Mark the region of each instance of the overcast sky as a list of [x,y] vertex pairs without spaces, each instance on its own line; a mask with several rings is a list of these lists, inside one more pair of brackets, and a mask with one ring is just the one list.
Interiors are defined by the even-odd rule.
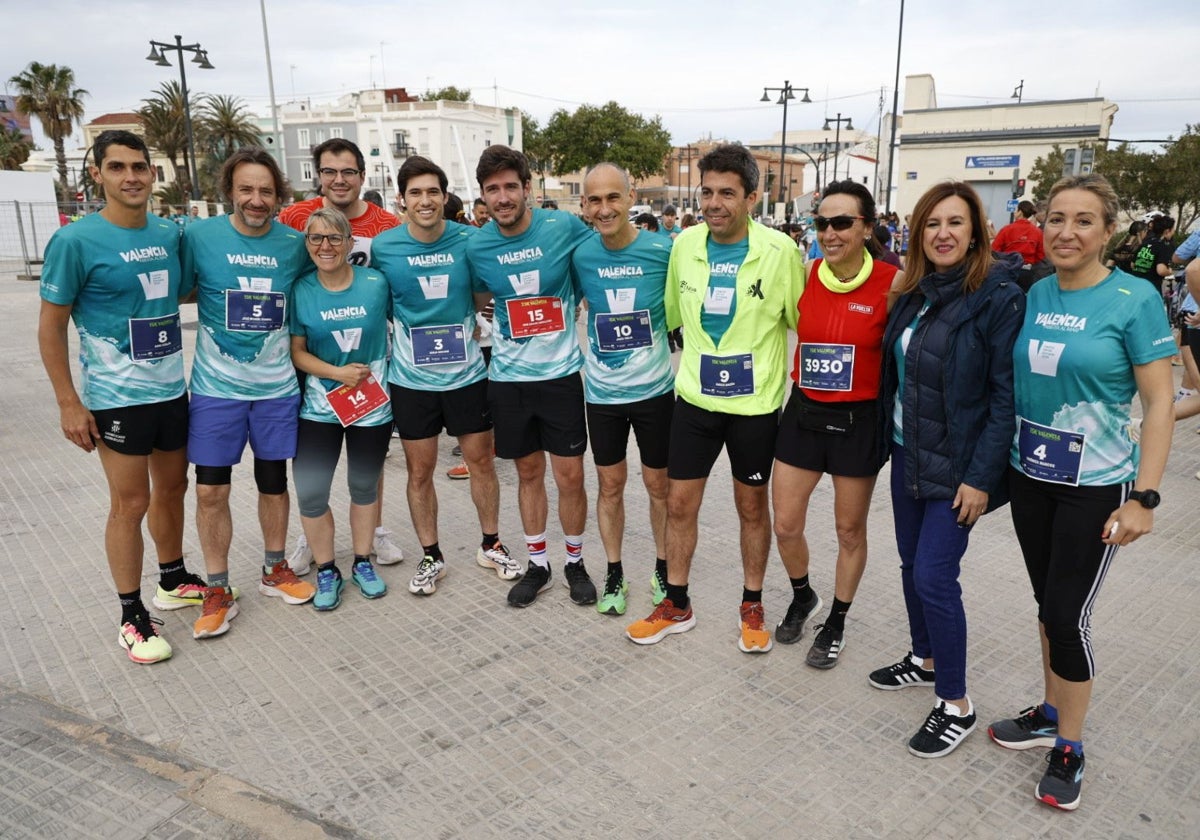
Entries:
[[[661,3],[652,0],[455,2],[355,0],[351,3],[265,0],[276,99],[327,102],[346,92],[376,86],[406,87],[411,94],[450,84],[470,88],[477,102],[519,107],[544,122],[555,109],[611,100],[648,116],[658,115],[679,145],[706,136],[746,141],[767,138],[780,129],[782,108],[759,101],[765,86],[809,87],[813,103],[788,107],[789,129],[820,128],[825,115],[848,114],[858,129],[877,129],[881,89],[890,112],[896,60],[900,0],[804,0],[792,3],[715,0]],[[907,0],[903,36],[900,111],[905,74],[932,73],[940,106],[1006,103],[1022,79],[1024,101],[1104,96],[1119,105],[1112,137],[1150,141],[1181,133],[1188,122],[1200,122],[1200,17],[1195,0],[1161,0],[1140,6],[1125,0],[1059,0],[1020,4],[995,0]],[[254,0],[215,0],[184,3],[3,0],[6,47],[0,55],[0,80],[6,81],[32,61],[69,65],[87,97],[87,118],[134,109],[162,82],[178,78],[178,70],[146,62],[150,40],[200,42],[216,70],[188,66],[189,89],[238,96],[265,116],[270,104],[260,5]]]

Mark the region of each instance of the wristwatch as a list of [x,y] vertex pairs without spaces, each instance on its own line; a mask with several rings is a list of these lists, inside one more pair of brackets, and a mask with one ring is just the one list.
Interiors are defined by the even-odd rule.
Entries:
[[1153,509],[1160,505],[1161,499],[1160,495],[1154,488],[1141,491],[1136,490],[1130,491],[1128,499],[1139,502],[1145,509]]

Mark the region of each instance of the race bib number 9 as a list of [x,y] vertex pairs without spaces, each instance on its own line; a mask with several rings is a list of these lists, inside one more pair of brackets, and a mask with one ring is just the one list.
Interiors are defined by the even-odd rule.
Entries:
[[182,351],[182,339],[179,312],[170,315],[154,318],[129,319],[130,355],[133,361],[149,361],[167,357]]
[[1077,486],[1079,482],[1081,464],[1086,444],[1084,433],[1065,431],[1034,423],[1021,417],[1018,433],[1018,449],[1022,471],[1029,477],[1048,482]]
[[263,332],[279,330],[283,328],[285,309],[285,296],[282,292],[237,290],[231,289],[226,291],[226,329],[239,332]]
[[327,393],[328,403],[343,427],[347,427],[388,402],[389,396],[372,374],[356,387],[342,386]]
[[702,354],[700,358],[700,378],[701,392],[706,395],[718,397],[733,397],[753,394],[755,390],[754,383],[752,354],[738,354],[726,356],[718,356]]
[[509,300],[506,304],[510,334],[513,339],[527,338],[539,335],[561,332],[566,328],[561,297],[522,297]]
[[414,364],[418,366],[427,366],[451,363],[460,363],[466,360],[466,348],[463,328],[461,324],[440,326],[418,327],[411,328],[410,335]]
[[626,351],[653,346],[653,338],[649,310],[642,309],[626,313],[598,313],[595,317],[595,329],[599,350],[603,352],[615,352]]
[[852,380],[855,349],[853,345],[814,343],[801,343],[800,348],[800,386],[806,389],[832,391],[850,391],[852,387]]

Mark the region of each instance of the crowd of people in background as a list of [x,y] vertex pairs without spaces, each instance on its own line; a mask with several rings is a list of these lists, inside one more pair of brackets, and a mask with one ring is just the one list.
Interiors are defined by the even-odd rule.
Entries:
[[[257,581],[260,594],[327,613],[342,606],[345,587],[329,494],[344,451],[349,498],[349,581],[367,601],[389,594],[378,567],[404,559],[385,517],[383,463],[397,437],[407,466],[406,503],[420,553],[408,592],[431,597],[459,562],[441,551],[435,476],[440,435],[454,436],[479,525],[474,564],[509,582],[507,604],[526,609],[544,595],[560,570],[570,601],[616,617],[627,613],[631,578],[647,581],[652,611],[623,630],[636,645],[655,645],[696,625],[689,585],[710,472],[722,450],[729,458],[743,569],[736,637],[739,650],[757,656],[812,634],[806,665],[827,671],[845,660],[850,610],[868,562],[868,513],[879,474],[887,463],[909,651],[866,676],[876,690],[933,689],[932,708],[906,745],[920,759],[948,755],[976,728],[960,573],[974,524],[1007,503],[1037,609],[1028,667],[1045,675],[1041,699],[986,729],[1000,747],[1048,750],[1035,797],[1062,810],[1079,807],[1085,759],[1083,728],[1096,669],[1090,624],[1096,597],[1118,550],[1151,531],[1175,420],[1200,412],[1199,233],[1173,249],[1174,219],[1159,215],[1118,237],[1119,199],[1100,175],[1062,178],[1041,207],[1021,201],[1014,221],[995,232],[973,187],[953,180],[930,187],[906,217],[880,212],[869,189],[847,180],[827,184],[806,227],[786,233],[754,219],[761,173],[741,145],[720,145],[699,160],[701,213],[631,213],[637,191],[623,168],[598,160],[584,178],[580,216],[530,202],[531,169],[522,152],[493,144],[476,164],[479,197],[467,209],[436,162],[412,155],[396,173],[397,214],[365,188],[362,150],[340,137],[313,150],[320,193],[285,207],[288,186],[272,154],[251,146],[225,160],[219,183],[232,211],[212,218],[148,216],[154,174],[142,139],[113,130],[96,139],[92,176],[108,196],[105,208],[59,230],[46,250],[38,340],[66,439],[86,452],[97,451],[112,495],[105,544],[121,611],[118,639],[131,661],[149,665],[174,653],[141,599],[144,520],[158,556],[157,610],[199,607],[194,639],[228,634],[241,596],[230,567],[232,470],[250,445],[263,550]],[[809,499],[826,474],[833,484],[833,522],[838,548],[830,586],[810,580]],[[655,557],[626,559],[623,549],[631,431],[646,493]],[[496,457],[514,462],[525,563],[501,540]],[[589,502],[583,461],[590,444],[597,477],[596,522],[605,563],[597,586],[583,561]],[[772,628],[762,605],[773,541],[793,595],[785,616]],[[195,516],[205,574],[184,565],[183,527],[189,463],[195,467]],[[185,376],[179,304],[195,299],[200,327],[190,377]],[[303,537],[288,556],[289,461]],[[69,322],[80,332],[79,387],[67,351]],[[552,479],[562,544],[547,537]],[[1171,359],[1187,365],[1176,394]],[[1186,264],[1187,290],[1168,282]]]

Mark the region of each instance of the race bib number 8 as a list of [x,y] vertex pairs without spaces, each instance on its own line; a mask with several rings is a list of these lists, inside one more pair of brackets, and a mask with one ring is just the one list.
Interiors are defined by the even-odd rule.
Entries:
[[833,391],[850,391],[852,387],[853,368],[855,351],[854,345],[817,343],[801,343],[800,348],[800,386],[807,389]]
[[509,322],[510,336],[514,339],[527,338],[539,335],[561,332],[566,328],[561,297],[521,297],[507,301],[506,306]]
[[701,392],[706,395],[720,397],[733,397],[753,394],[755,390],[754,383],[752,354],[740,354],[725,356],[702,354],[700,358],[700,378]]
[[1021,418],[1018,433],[1018,449],[1022,471],[1029,477],[1049,482],[1077,486],[1079,482],[1081,463],[1087,441],[1083,433],[1060,430]]
[[343,427],[347,427],[388,402],[389,396],[372,374],[356,387],[342,386],[327,393],[327,398],[330,406]]
[[595,329],[599,350],[603,352],[614,352],[627,351],[654,345],[649,310],[642,309],[626,313],[597,313],[595,317]]
[[418,327],[411,328],[410,336],[414,364],[418,366],[427,366],[451,363],[460,363],[466,361],[466,348],[463,328],[461,324],[440,326]]
[[182,351],[182,339],[179,312],[170,315],[154,318],[129,319],[130,347],[130,355],[133,361],[149,361],[167,357]]
[[230,289],[226,293],[226,330],[242,332],[263,332],[279,330],[283,328],[285,310],[285,296],[282,292],[260,291],[250,291]]

